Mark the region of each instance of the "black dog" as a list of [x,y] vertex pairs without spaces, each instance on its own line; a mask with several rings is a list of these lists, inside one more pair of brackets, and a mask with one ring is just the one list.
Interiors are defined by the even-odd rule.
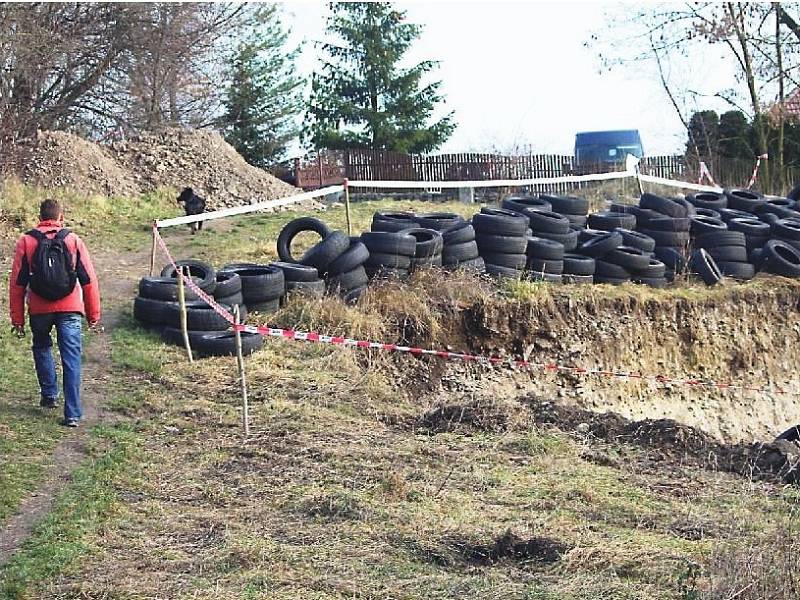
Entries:
[[[195,194],[192,188],[188,187],[183,189],[177,200],[178,204],[183,201],[186,215],[196,215],[201,214],[205,211],[206,203],[205,199]],[[202,229],[203,222],[201,221],[189,224],[193,234]]]

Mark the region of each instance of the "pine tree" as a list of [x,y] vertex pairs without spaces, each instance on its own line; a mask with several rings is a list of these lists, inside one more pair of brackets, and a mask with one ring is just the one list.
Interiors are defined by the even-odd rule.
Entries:
[[302,88],[304,81],[295,74],[296,50],[287,53],[285,47],[288,33],[283,27],[277,7],[273,5],[264,5],[256,16],[256,24],[251,32],[238,47],[231,64],[231,81],[226,100],[226,113],[222,121],[226,138],[249,163],[264,168],[275,164],[285,156],[287,144],[299,135],[298,117],[302,112]]
[[422,27],[405,22],[406,12],[396,10],[389,2],[335,2],[330,5],[331,12],[326,29],[329,35],[339,38],[342,44],[326,43],[321,45],[326,55],[321,71],[314,74],[312,81],[312,96],[309,110],[310,140],[315,148],[337,148],[358,147],[415,153],[432,151],[446,141],[455,128],[452,113],[431,123],[434,108],[444,99],[439,91],[442,82],[423,83],[423,78],[437,67],[436,61],[424,61],[409,68],[402,68],[400,64],[413,42],[419,38]]

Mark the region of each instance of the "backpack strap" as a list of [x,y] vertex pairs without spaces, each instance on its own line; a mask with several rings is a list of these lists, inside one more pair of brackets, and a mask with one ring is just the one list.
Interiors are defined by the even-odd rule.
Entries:
[[46,239],[46,235],[37,229],[35,228],[27,232],[26,235],[29,235],[38,241],[43,241],[41,240]]
[[70,229],[65,228],[61,228],[63,229],[59,230],[54,239],[57,240],[61,241],[65,240],[67,236],[71,233],[72,233]]

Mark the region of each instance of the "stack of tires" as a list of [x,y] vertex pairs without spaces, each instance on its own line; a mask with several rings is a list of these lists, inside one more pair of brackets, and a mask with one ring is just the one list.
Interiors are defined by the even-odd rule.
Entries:
[[455,227],[465,222],[464,217],[454,213],[438,212],[432,213],[421,213],[415,214],[413,218],[416,224],[409,227],[419,227],[442,232]]
[[402,230],[399,233],[412,236],[416,240],[415,251],[414,255],[411,260],[411,264],[410,268],[411,272],[421,269],[442,266],[442,253],[444,245],[442,233],[438,230],[416,227]]
[[332,262],[328,265],[326,283],[328,292],[337,294],[349,303],[356,302],[365,291],[369,281],[364,265],[370,259],[370,252],[359,237],[350,237],[350,247]]
[[507,210],[523,214],[528,210],[552,211],[552,207],[550,203],[539,197],[528,195],[510,195],[503,199],[501,203],[501,207]]
[[690,214],[695,214],[695,209],[688,202],[659,196],[653,194],[645,193],[641,196],[639,208],[634,212],[637,222],[636,230],[654,240],[655,246],[653,251],[655,258],[665,264],[666,268],[665,276],[668,281],[672,281],[677,273],[682,272],[686,265],[690,235]]
[[520,278],[527,262],[526,250],[528,243],[528,218],[515,212],[504,209],[484,207],[480,213],[474,215],[472,219],[472,226],[475,232],[475,239],[479,253],[485,264],[486,272],[499,277]]
[[[539,198],[544,201],[548,202],[551,206],[550,210],[566,217],[573,228],[581,229],[587,226],[587,217],[589,210],[589,201],[584,198],[569,196],[542,194]],[[565,247],[568,251],[576,247],[568,248],[569,244],[565,244]]]
[[568,217],[554,211],[548,211],[534,210],[528,209],[523,214],[529,218],[529,226],[533,236],[552,240],[562,244],[566,251],[572,251],[577,247],[578,241],[578,231],[572,228],[571,222]]
[[795,246],[779,240],[771,240],[766,243],[759,256],[759,270],[778,275],[796,278],[800,277],[800,250]]
[[637,221],[634,214],[610,210],[594,213],[588,215],[588,227],[595,230],[612,231],[619,229],[631,230],[635,229]]
[[326,288],[325,281],[320,278],[317,269],[313,267],[305,265],[277,261],[269,264],[272,266],[279,268],[283,273],[285,284],[285,288],[287,295],[292,294],[297,294],[319,298],[323,296]]
[[652,257],[650,252],[639,247],[624,245],[623,232],[613,231],[593,236],[579,246],[579,254],[595,259],[594,282],[618,285],[630,281],[656,287],[664,287],[668,283],[665,275],[666,267],[662,262]]
[[[532,236],[527,237],[526,253],[527,259],[526,268],[531,279],[537,281],[545,281],[551,283],[562,283],[565,264],[565,253],[563,244],[549,239]],[[570,282],[585,282],[585,278],[580,277]],[[588,277],[591,281],[591,272]]]
[[[721,274],[735,279],[744,280],[752,279],[755,275],[755,266],[749,262],[745,234],[740,231],[733,231],[725,229],[707,231],[694,237],[693,243],[694,249],[704,249],[709,257],[713,258],[714,263]],[[709,262],[705,258],[704,262]]]
[[234,263],[223,266],[220,272],[237,274],[241,282],[241,293],[243,301],[249,311],[265,314],[277,311],[286,292],[286,286],[283,270],[276,266],[251,263]]
[[411,267],[411,261],[416,251],[416,239],[411,235],[403,233],[378,231],[362,233],[360,240],[368,250],[370,256],[364,264],[366,273],[369,279],[392,277],[402,279],[408,277]]
[[398,232],[404,229],[416,227],[419,225],[416,220],[414,215],[410,213],[400,212],[375,212],[372,221],[371,231],[375,231]]
[[442,264],[444,268],[449,270],[466,269],[481,274],[485,272],[485,261],[480,257],[476,239],[476,232],[471,223],[465,221],[454,225],[442,231],[443,246],[442,253]]

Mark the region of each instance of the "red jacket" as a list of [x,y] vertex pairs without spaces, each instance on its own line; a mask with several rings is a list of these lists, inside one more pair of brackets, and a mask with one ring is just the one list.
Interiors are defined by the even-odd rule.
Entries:
[[[24,325],[24,308],[26,292],[27,290],[28,310],[31,315],[64,312],[78,312],[85,315],[90,324],[100,320],[101,314],[99,287],[89,252],[83,242],[76,234],[72,233],[66,237],[65,243],[76,261],[75,266],[79,283],[69,295],[59,300],[53,301],[42,298],[29,289],[30,269],[38,242],[35,238],[26,234],[17,241],[9,284],[10,314],[12,325],[19,326]],[[37,229],[52,239],[62,227],[58,221],[45,220],[38,224]]]

